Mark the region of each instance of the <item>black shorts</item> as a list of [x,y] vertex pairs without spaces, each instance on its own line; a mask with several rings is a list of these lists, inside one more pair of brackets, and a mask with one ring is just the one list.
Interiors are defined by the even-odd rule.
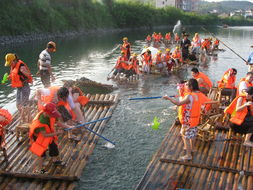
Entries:
[[[49,143],[48,151],[49,149],[49,156],[51,157],[55,157],[59,155],[58,145],[53,141],[50,145]],[[46,150],[42,155],[41,157],[46,157]],[[33,136],[33,140],[36,141],[37,137]]]

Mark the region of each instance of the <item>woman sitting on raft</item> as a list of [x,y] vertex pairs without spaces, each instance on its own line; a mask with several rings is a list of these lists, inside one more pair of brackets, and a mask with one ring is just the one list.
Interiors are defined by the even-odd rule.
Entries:
[[237,96],[232,102],[224,111],[226,113],[231,114],[230,122],[230,126],[233,131],[237,133],[244,134],[246,134],[244,145],[247,146],[253,147],[253,142],[250,141],[251,136],[253,132],[253,87],[248,87],[246,91],[245,90],[245,94]]

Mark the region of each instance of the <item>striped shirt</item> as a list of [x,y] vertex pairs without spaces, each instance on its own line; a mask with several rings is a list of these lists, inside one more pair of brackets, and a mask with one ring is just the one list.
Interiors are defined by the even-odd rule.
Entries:
[[39,56],[39,61],[38,59],[39,63],[39,69],[42,70],[48,70],[48,66],[52,65],[51,64],[51,57],[47,50],[46,49],[42,51]]

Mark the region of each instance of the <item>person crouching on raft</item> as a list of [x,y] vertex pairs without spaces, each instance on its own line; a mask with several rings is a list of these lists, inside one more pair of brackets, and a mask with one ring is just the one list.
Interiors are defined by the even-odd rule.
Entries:
[[217,103],[209,100],[204,94],[199,91],[199,88],[198,83],[196,79],[190,79],[189,81],[185,83],[185,86],[187,93],[182,99],[178,100],[176,100],[170,97],[166,96],[162,97],[172,102],[174,104],[178,106],[182,106],[184,110],[181,110],[181,116],[179,116],[180,122],[182,125],[181,132],[180,132],[182,136],[184,144],[184,149],[186,149],[186,155],[180,157],[180,160],[189,160],[193,159],[191,154],[194,150],[194,141],[197,135],[198,130],[197,127],[199,125],[200,119],[201,106],[204,104],[211,103]]
[[232,102],[224,111],[224,113],[232,114],[231,115],[230,122],[229,124],[231,128],[234,132],[242,134],[246,134],[244,143],[243,144],[244,146],[248,146],[253,147],[253,142],[249,141],[253,133],[253,87],[251,86],[252,87],[248,87],[244,93],[236,97]]
[[0,149],[3,151],[4,161],[8,161],[8,159],[5,147],[5,126],[6,126],[11,123],[12,120],[12,116],[6,109],[2,109],[1,107],[0,112]]
[[[50,102],[45,105],[42,111],[37,114],[31,124],[29,132],[30,142],[31,145],[29,149],[32,153],[39,157],[37,159],[38,164],[36,165],[35,164],[34,172],[46,173],[44,169],[42,169],[43,160],[46,156],[46,151],[49,150],[49,156],[54,158],[53,159],[53,163],[56,165],[64,165],[64,163],[63,162],[59,160],[59,154],[58,145],[57,141],[58,139],[57,135],[62,134],[64,130],[60,130],[56,131],[55,128],[56,119],[61,117],[60,113],[58,112],[57,107],[55,104]],[[36,166],[37,166],[37,170],[36,171]]]

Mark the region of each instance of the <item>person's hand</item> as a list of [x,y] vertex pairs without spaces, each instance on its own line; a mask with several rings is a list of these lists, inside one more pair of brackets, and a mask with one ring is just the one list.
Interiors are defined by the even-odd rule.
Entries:
[[170,100],[170,97],[166,95],[165,95],[161,98],[168,100]]
[[253,105],[253,102],[251,101],[246,102],[244,105],[247,106]]
[[58,129],[57,132],[57,134],[61,134],[65,132],[64,131],[63,129]]
[[247,66],[249,64],[247,60],[246,63]]

